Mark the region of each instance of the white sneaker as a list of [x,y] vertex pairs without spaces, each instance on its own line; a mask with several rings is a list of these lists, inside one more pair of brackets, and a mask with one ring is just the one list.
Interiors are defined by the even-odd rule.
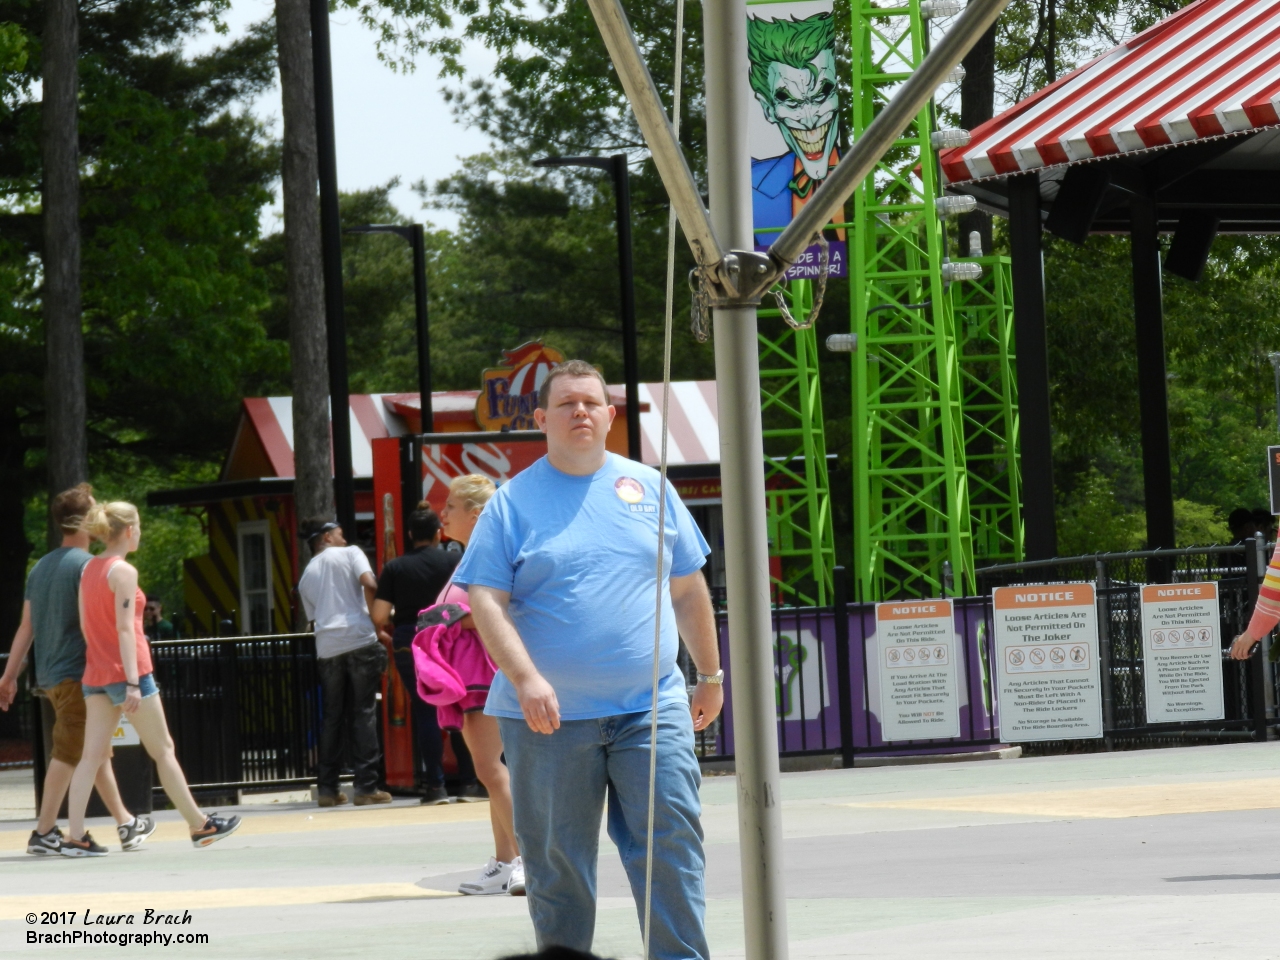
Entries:
[[474,881],[460,883],[458,892],[465,895],[499,895],[507,893],[507,884],[513,869],[513,864],[497,861],[495,857],[490,857],[486,866],[479,877]]
[[518,856],[511,864],[512,868],[507,887],[507,892],[512,896],[526,896],[525,881],[525,873],[522,858]]

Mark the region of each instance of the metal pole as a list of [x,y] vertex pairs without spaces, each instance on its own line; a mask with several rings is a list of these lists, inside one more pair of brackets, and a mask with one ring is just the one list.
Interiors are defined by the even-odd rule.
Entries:
[[[1269,655],[1270,635],[1262,639],[1247,662],[1249,701],[1254,723],[1254,739],[1263,742],[1267,741],[1269,728],[1266,706],[1264,659]],[[1266,568],[1265,552],[1265,540],[1251,537],[1245,540],[1246,551],[1247,593],[1251,608],[1256,606]]]
[[[712,310],[719,403],[723,513],[738,802],[746,960],[784,960],[788,956],[785,899],[782,881],[782,835],[779,801],[779,772],[766,521],[756,306],[745,305]],[[716,236],[732,249],[752,249],[752,211],[747,130],[746,0],[709,0],[703,5],[706,85],[707,167],[712,224]]]
[[614,185],[616,209],[616,223],[619,263],[624,368],[628,438],[628,456],[635,461],[641,461],[641,442],[638,385],[638,346],[632,244],[628,157],[624,154],[615,154],[610,158]]
[[325,288],[334,482],[337,521],[355,542],[355,516],[345,321],[343,310],[341,233],[338,198],[333,95],[329,32],[329,14],[326,0],[311,0],[310,9],[315,82],[316,123],[321,212],[322,256]]
[[429,323],[425,251],[424,227],[420,224],[413,224],[410,238],[413,254],[415,313],[417,337],[418,378],[420,395],[421,433],[434,433],[434,424],[432,402],[432,384],[430,354]]
[[841,744],[841,766],[846,769],[854,767],[854,749],[853,706],[848,607],[848,582],[846,569],[842,566],[835,566],[833,570],[833,603],[835,626],[838,697],[840,702],[839,717]]

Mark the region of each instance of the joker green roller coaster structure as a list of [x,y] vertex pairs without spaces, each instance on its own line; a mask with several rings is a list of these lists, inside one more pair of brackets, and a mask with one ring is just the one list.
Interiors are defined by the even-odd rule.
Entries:
[[[852,327],[858,347],[853,356],[853,488],[855,576],[862,597],[880,599],[971,587],[975,562],[1022,558],[1016,391],[1008,258],[980,255],[952,260],[947,257],[946,216],[964,210],[965,201],[941,195],[935,151],[956,133],[937,130],[932,105],[927,105],[854,195],[852,232]],[[775,322],[761,324],[759,339],[771,554],[782,561],[778,592],[786,601],[825,604],[830,596],[834,538],[815,331],[792,329]],[[856,140],[897,85],[908,78],[928,49],[927,19],[955,4],[913,0],[895,9],[862,0],[854,5],[851,35],[854,53],[852,131]],[[795,280],[786,292],[793,316],[806,316],[812,301],[812,284]],[[760,309],[761,320],[782,315],[780,311]]]
[[[1009,258],[981,255],[950,259],[947,218],[973,208],[971,199],[943,196],[935,150],[964,140],[964,132],[937,129],[935,105],[928,102],[855,192],[850,232],[851,327],[854,334],[852,418],[853,564],[857,593],[870,600],[972,590],[975,563],[1022,559],[1017,412]],[[767,475],[783,481],[769,491],[771,554],[782,559],[781,595],[790,602],[827,603],[834,552],[815,331],[784,328],[780,335],[763,324],[759,339]],[[929,49],[928,18],[960,12],[955,0],[905,0],[899,5],[852,0],[852,133],[856,143],[897,87],[910,77]],[[806,317],[813,290],[802,280],[788,290],[793,315]],[[780,313],[761,309],[760,318]]]

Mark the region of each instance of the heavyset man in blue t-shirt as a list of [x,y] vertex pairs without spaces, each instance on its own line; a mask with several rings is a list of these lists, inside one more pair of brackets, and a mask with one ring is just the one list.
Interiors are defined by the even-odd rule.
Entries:
[[[640,910],[644,896],[660,476],[655,470],[605,451],[605,439],[615,415],[601,374],[580,360],[554,367],[541,386],[535,420],[547,436],[548,454],[497,491],[480,517],[453,581],[467,587],[474,620],[499,669],[485,711],[499,718],[514,797],[516,830],[526,868],[527,892],[539,947],[564,946],[589,952],[594,934],[599,823],[608,796],[608,832],[618,848]],[[685,960],[707,957],[699,771],[692,735],[715,719],[724,703],[715,622],[702,567],[710,548],[669,483],[665,512],[651,947],[654,958]],[[677,660],[679,634],[700,674],[691,704]]]

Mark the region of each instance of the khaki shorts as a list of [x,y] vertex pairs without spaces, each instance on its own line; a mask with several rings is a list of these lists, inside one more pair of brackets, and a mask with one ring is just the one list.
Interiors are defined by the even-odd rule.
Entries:
[[79,679],[68,679],[44,691],[55,712],[55,720],[52,730],[52,759],[59,760],[74,766],[80,761],[83,747],[86,719],[84,696]]

